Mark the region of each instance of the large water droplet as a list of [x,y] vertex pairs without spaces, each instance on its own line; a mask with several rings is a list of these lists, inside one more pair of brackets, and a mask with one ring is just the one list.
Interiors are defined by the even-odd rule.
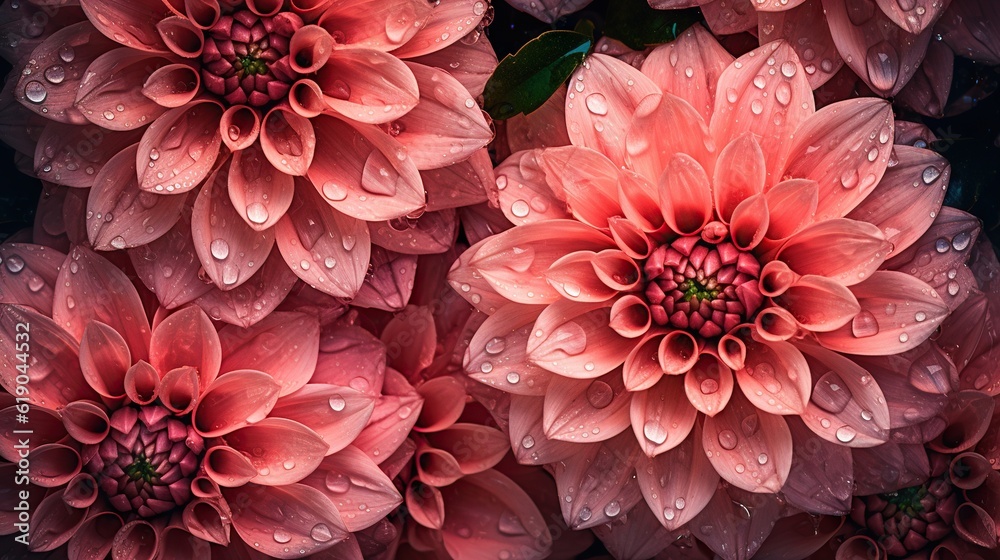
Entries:
[[736,435],[732,430],[724,429],[719,432],[718,437],[719,445],[726,450],[731,450],[735,448],[738,442],[738,439]]
[[335,394],[329,398],[329,404],[332,410],[339,412],[344,410],[346,406],[346,401],[340,394]]
[[839,375],[831,371],[822,376],[814,388],[811,399],[817,406],[824,410],[834,414],[838,413],[844,410],[853,396],[850,390],[848,389]]
[[960,232],[953,237],[951,244],[952,248],[957,251],[962,251],[966,249],[969,245],[971,241],[971,236],[968,232],[962,231],[964,232]]
[[255,224],[264,224],[270,216],[265,205],[259,202],[253,202],[246,207],[246,214],[248,219]]
[[494,355],[501,353],[505,348],[505,339],[501,337],[495,337],[486,343],[485,348],[486,353]]
[[25,265],[24,260],[20,256],[16,255],[12,255],[5,261],[6,267],[10,273],[15,274],[20,273],[23,269]]
[[587,398],[589,403],[595,408],[602,409],[608,406],[612,401],[614,396],[614,392],[608,383],[598,380],[594,380],[587,389]]
[[857,434],[856,430],[850,426],[844,425],[837,429],[836,433],[836,437],[840,442],[844,443],[848,443],[854,440]]
[[332,533],[329,527],[323,523],[319,523],[312,528],[310,535],[312,539],[318,542],[323,543],[330,541],[333,537]]
[[595,93],[587,96],[585,102],[588,109],[593,114],[602,116],[608,114],[608,106],[606,98],[601,93]]
[[859,339],[876,335],[879,331],[879,325],[873,313],[863,310],[856,315],[852,321],[852,334]]
[[643,434],[646,439],[657,445],[663,444],[667,438],[667,431],[659,422],[650,420],[645,423],[643,427]]
[[923,171],[921,175],[922,181],[926,184],[930,184],[934,182],[941,174],[940,170],[933,166],[927,166]]
[[210,249],[212,255],[215,259],[222,260],[226,259],[229,256],[230,250],[229,244],[223,238],[216,238],[211,242]]
[[345,493],[350,489],[350,480],[345,474],[329,471],[328,472],[325,478],[325,484],[328,490],[334,493],[340,494]]
[[25,85],[25,97],[30,101],[34,103],[41,103],[47,98],[47,91],[45,87],[41,82],[32,80]]
[[290,542],[292,538],[291,534],[287,531],[281,528],[279,528],[274,530],[273,537],[276,542],[284,544]]

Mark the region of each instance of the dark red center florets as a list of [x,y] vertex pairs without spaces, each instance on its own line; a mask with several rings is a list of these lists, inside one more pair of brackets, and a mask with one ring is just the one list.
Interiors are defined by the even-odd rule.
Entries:
[[851,520],[870,531],[888,555],[898,557],[907,556],[943,539],[951,533],[956,509],[960,502],[960,496],[946,479],[941,477],[930,480],[927,484],[884,494],[853,498]]
[[752,318],[762,301],[758,283],[761,265],[752,254],[740,250],[730,242],[709,243],[696,236],[684,236],[655,249],[643,266],[646,280],[645,291],[653,322],[660,325],[686,330],[706,338],[718,337]]

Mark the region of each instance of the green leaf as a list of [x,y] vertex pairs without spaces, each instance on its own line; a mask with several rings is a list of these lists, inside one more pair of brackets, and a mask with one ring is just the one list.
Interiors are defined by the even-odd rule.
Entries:
[[571,31],[549,31],[528,42],[514,54],[504,57],[486,84],[484,92],[484,107],[491,117],[498,120],[506,119],[521,113],[527,114],[538,108],[547,100],[584,60],[591,48],[593,41],[587,35]]
[[665,43],[673,40],[686,29],[695,23],[703,20],[700,12],[697,8],[682,10],[658,10],[651,8],[646,0],[612,0],[607,11],[607,20],[604,32],[606,36],[619,40],[632,49],[641,50],[649,46]]

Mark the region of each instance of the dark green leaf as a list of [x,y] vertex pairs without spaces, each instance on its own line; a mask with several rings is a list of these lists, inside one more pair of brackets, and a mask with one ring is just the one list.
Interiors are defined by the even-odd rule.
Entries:
[[622,42],[632,49],[641,50],[648,46],[665,43],[673,40],[687,28],[703,19],[698,9],[675,10],[658,10],[651,8],[646,0],[611,0],[604,35]]
[[495,119],[506,119],[521,113],[530,113],[539,107],[547,100],[584,60],[592,45],[592,40],[584,34],[571,31],[549,31],[528,42],[515,54],[506,56],[500,63],[486,85],[484,92],[484,105],[487,112]]

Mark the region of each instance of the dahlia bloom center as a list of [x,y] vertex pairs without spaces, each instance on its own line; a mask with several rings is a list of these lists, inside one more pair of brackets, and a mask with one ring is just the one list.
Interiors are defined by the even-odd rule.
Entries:
[[731,242],[712,243],[695,236],[683,236],[654,250],[643,266],[646,282],[644,291],[652,319],[656,324],[690,331],[708,339],[721,336],[752,317],[761,300],[758,282],[761,267],[757,259],[750,253],[740,250]]
[[296,75],[289,62],[290,39],[297,27],[290,17],[262,17],[248,10],[242,10],[221,17],[206,33],[204,48],[201,57],[202,62],[201,75],[205,89],[232,104],[248,104],[255,107],[262,107],[285,98]]
[[188,423],[175,417],[168,409],[157,405],[138,407],[124,407],[112,413],[109,433],[101,443],[83,445],[82,454],[86,469],[97,481],[99,487],[113,507],[123,513],[133,512],[147,518],[182,508],[191,500],[191,481],[198,471],[205,442]]
[[959,496],[948,481],[940,477],[929,481],[924,485],[906,488],[890,493],[857,498],[852,516],[855,522],[867,527],[877,538],[888,554],[892,556],[904,556],[922,549],[929,544],[942,540],[952,532],[952,524],[959,501]]

